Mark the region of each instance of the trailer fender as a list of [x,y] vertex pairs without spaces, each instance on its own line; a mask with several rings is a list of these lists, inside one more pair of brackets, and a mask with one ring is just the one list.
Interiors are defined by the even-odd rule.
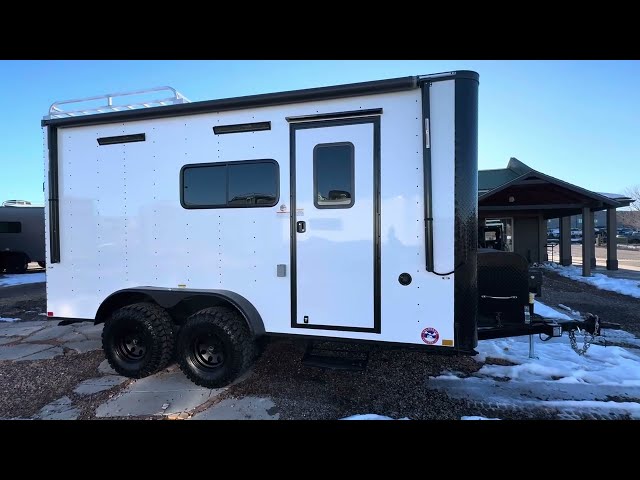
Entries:
[[136,287],[119,290],[108,296],[102,303],[98,309],[95,318],[95,324],[103,323],[113,311],[124,306],[140,302],[152,302],[170,311],[179,311],[181,306],[192,305],[200,305],[202,309],[211,306],[227,305],[237,309],[246,321],[252,335],[261,337],[265,332],[264,323],[258,311],[246,298],[232,291],[207,289],[175,289],[152,287]]

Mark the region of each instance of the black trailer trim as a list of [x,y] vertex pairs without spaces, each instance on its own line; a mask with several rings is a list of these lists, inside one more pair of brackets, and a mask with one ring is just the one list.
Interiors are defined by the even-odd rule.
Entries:
[[425,246],[426,258],[426,270],[433,273],[434,267],[433,236],[432,186],[431,152],[430,131],[430,83],[421,83],[422,97],[422,115],[423,119],[422,123],[423,133],[423,177],[424,199]]
[[98,138],[97,141],[100,146],[129,143],[146,141],[146,137],[145,133],[140,133],[138,134],[130,134],[117,136],[105,137]]
[[58,162],[58,141],[57,136],[58,130],[56,126],[51,125],[47,129],[47,133],[49,156],[49,173],[48,177],[49,185],[49,196],[48,200],[49,206],[49,232],[50,254],[50,263],[60,263],[60,237],[59,214]]
[[116,291],[107,297],[98,308],[94,322],[96,324],[103,323],[114,310],[122,306],[141,301],[153,301],[163,308],[168,309],[173,307],[183,300],[193,297],[207,297],[231,304],[242,314],[252,335],[260,336],[265,333],[264,323],[261,316],[255,307],[243,296],[231,291],[214,289],[175,289],[155,287],[134,287]]
[[473,80],[479,83],[479,75],[477,72],[469,70],[460,70],[456,71],[446,72],[418,76],[418,80],[420,83],[427,82],[433,83],[439,81],[443,81],[455,79],[456,80],[464,80],[462,79]]
[[[368,117],[343,119],[337,120],[323,120],[315,122],[290,123],[290,240],[291,246],[290,250],[291,274],[291,328],[297,328],[374,333],[381,334],[381,269],[380,262],[381,258],[380,189],[381,162],[380,157],[380,116],[370,116]],[[297,281],[296,230],[296,175],[295,134],[297,130],[323,127],[362,124],[373,123],[373,164],[374,176],[373,180],[374,202],[373,214],[374,233],[373,231],[374,247],[373,261],[374,267],[374,328],[300,324],[296,323],[297,313]]]
[[377,108],[373,109],[366,109],[350,111],[327,113],[313,115],[309,115],[285,117],[286,121],[290,123],[296,122],[313,121],[335,119],[349,118],[367,116],[376,115],[380,115],[384,112],[382,108]]
[[454,332],[456,349],[471,350],[477,346],[478,337],[477,320],[478,287],[477,282],[477,237],[478,211],[477,188],[478,177],[477,173],[478,157],[478,74],[455,78],[455,135],[455,203],[454,216],[455,220],[454,237]]
[[265,122],[259,122],[239,124],[229,125],[214,126],[213,128],[214,134],[219,135],[237,133],[271,130],[271,124],[270,120]]

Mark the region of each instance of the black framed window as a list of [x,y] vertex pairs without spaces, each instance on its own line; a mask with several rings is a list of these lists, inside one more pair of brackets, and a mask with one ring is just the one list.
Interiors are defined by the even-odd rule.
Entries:
[[3,221],[5,222],[0,222],[0,233],[21,233],[21,222],[11,222]]
[[354,145],[348,141],[339,143],[321,144],[314,146],[313,157],[314,204],[318,209],[329,208],[349,208],[353,206],[355,199]]
[[181,203],[183,207],[188,209],[207,208],[268,207],[276,205],[279,199],[279,167],[277,162],[271,159],[185,165],[181,170]]

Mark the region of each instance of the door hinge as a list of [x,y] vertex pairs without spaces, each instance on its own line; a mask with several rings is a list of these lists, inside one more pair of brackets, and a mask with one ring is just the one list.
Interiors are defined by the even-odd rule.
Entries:
[[429,149],[430,147],[430,131],[429,118],[425,118],[424,120],[425,132],[425,148]]

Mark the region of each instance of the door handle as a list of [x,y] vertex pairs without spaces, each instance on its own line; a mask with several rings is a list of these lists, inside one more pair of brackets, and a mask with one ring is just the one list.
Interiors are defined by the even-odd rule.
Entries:
[[304,221],[298,221],[296,225],[296,229],[298,233],[305,233],[306,231],[306,222]]

